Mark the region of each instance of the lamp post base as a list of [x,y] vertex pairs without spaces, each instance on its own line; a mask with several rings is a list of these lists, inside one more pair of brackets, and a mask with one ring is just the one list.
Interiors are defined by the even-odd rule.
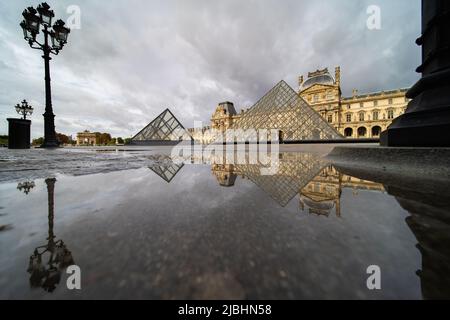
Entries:
[[380,143],[382,146],[405,147],[450,147],[450,135],[448,134],[450,131],[450,108],[442,108],[444,109],[405,114],[396,119],[395,123],[385,131],[381,133],[380,139]]
[[[52,111],[47,111],[43,114],[44,118],[44,125],[45,129],[44,136],[44,143],[39,147],[44,148],[58,148],[59,146],[58,139],[57,141],[54,122],[54,118],[55,116]],[[51,106],[48,108],[51,109]]]
[[59,148],[59,144],[56,142],[45,142],[39,147],[42,148]]
[[30,149],[30,130],[31,122],[30,120],[20,119],[8,118],[9,128],[8,149]]

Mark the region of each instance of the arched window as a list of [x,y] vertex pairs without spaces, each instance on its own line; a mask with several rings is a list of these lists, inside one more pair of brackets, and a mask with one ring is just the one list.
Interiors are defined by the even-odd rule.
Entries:
[[381,132],[381,127],[379,126],[374,126],[372,129],[372,137],[379,137]]
[[357,131],[358,135],[358,137],[366,137],[367,135],[367,129],[364,127],[359,127]]
[[344,131],[345,138],[346,137],[352,137],[353,135],[353,129],[351,128],[346,128]]

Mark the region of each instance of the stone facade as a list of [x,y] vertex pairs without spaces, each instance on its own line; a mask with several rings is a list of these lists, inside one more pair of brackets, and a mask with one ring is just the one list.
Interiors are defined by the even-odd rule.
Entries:
[[240,117],[237,113],[232,102],[223,102],[219,103],[215,111],[212,116],[211,121],[211,128],[217,130],[224,131],[229,128],[230,128],[234,121],[235,121]]
[[85,145],[90,145],[90,146],[98,144],[97,143],[96,133],[92,133],[87,130],[86,130],[83,132],[77,133],[77,144],[78,146]]
[[299,95],[327,121],[334,126],[337,131],[347,138],[378,138],[381,132],[387,129],[394,119],[404,113],[409,101],[405,96],[408,89],[401,89],[371,93],[360,95],[355,88],[351,97],[342,97],[340,75],[340,67],[336,67],[334,78],[329,74],[328,69],[319,70],[308,73],[307,80],[303,82],[303,76],[299,76]]
[[[387,129],[394,119],[404,113],[409,101],[405,95],[408,89],[400,89],[361,94],[355,89],[351,97],[343,97],[341,89],[341,72],[340,67],[336,67],[334,77],[329,73],[327,68],[308,73],[305,82],[303,76],[299,76],[299,94],[302,98],[343,136],[349,138],[379,138],[381,132]],[[229,128],[244,114],[246,110],[237,113],[232,102],[224,102],[218,104],[211,118],[211,128],[222,132]],[[195,141],[202,139],[204,143],[212,142],[213,137],[202,136],[202,132],[198,131],[194,136]]]

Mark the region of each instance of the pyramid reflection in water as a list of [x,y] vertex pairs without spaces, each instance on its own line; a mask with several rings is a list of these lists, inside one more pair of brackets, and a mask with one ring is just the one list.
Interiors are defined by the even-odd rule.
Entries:
[[237,176],[250,180],[265,192],[281,206],[285,207],[298,193],[299,197],[299,208],[311,214],[328,217],[333,211],[338,217],[341,215],[340,200],[343,188],[353,189],[353,195],[357,195],[360,190],[369,190],[384,191],[383,185],[343,174],[326,161],[312,154],[291,152],[279,153],[278,160],[278,172],[273,175],[260,175],[262,165],[246,164],[235,165],[212,162],[212,172],[221,186],[234,186]]
[[[357,195],[359,190],[371,190],[384,191],[383,185],[355,178],[341,173],[323,159],[312,154],[291,152],[279,153],[276,161],[277,171],[274,175],[261,175],[261,168],[265,168],[270,165],[248,164],[248,153],[241,157],[247,163],[239,164],[231,164],[227,163],[225,154],[221,156],[219,155],[202,156],[200,161],[195,161],[195,157],[189,160],[193,162],[211,165],[211,170],[221,187],[231,187],[235,185],[238,176],[251,181],[266,193],[282,207],[287,206],[295,196],[299,195],[299,205],[300,209],[315,215],[328,216],[334,211],[337,217],[341,216],[340,199],[343,188],[353,189],[353,194]],[[148,167],[164,180],[170,182],[182,168],[184,164],[173,162],[170,156],[155,157],[155,164]]]
[[261,175],[261,165],[236,165],[235,170],[250,180],[275,200],[279,204],[283,207],[287,205],[299,192],[303,187],[317,175],[326,164],[324,161],[309,154],[293,153],[291,154],[280,154],[278,162],[278,170],[276,174],[272,175]]

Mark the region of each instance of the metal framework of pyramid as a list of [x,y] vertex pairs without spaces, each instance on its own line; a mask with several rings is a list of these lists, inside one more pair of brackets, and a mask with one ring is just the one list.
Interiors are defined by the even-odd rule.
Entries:
[[[233,124],[232,129],[239,129],[246,130],[253,129],[257,131],[264,129],[268,130],[273,129],[278,130],[279,136],[283,141],[318,140],[329,140],[342,138],[342,136],[314,110],[284,81],[281,81],[274,87],[246,112]],[[235,140],[249,140],[248,135],[243,134]]]
[[187,131],[169,109],[166,109],[158,116],[145,127],[137,134],[132,138],[132,142],[138,143],[149,142],[162,142],[167,141],[178,142],[184,140],[191,140],[191,137]]

